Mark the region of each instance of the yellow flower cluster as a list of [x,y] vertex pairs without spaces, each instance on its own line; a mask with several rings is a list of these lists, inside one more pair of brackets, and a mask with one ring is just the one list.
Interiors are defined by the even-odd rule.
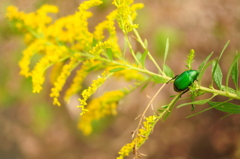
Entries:
[[80,106],[76,106],[80,108],[81,108],[82,111],[80,115],[84,114],[87,110],[88,112],[88,109],[85,109],[86,104],[87,106],[87,101],[92,94],[101,86],[110,75],[110,74],[105,73],[107,72],[103,72],[102,75],[102,77],[99,76],[98,79],[94,80],[93,81],[93,82],[87,89],[83,90],[82,94],[81,92],[82,98],[83,99],[79,99],[80,103]]
[[131,69],[124,69],[126,70],[119,71],[114,73],[114,76],[118,78],[122,78],[122,77],[127,81],[131,81],[136,80],[134,81],[140,82],[146,80],[146,76],[145,78],[142,74],[135,70]]
[[108,115],[115,115],[117,114],[116,109],[119,99],[120,101],[125,95],[125,93],[124,92],[120,90],[118,90],[114,91],[108,92],[102,95],[101,97],[93,99],[88,105],[88,108],[89,112],[81,116],[78,125],[79,129],[83,132],[84,135],[88,135],[92,133],[92,122],[103,118]]
[[21,29],[25,26],[24,25],[31,28],[32,29],[36,29],[36,28],[40,29],[39,31],[45,28],[47,23],[48,25],[52,20],[48,15],[47,17],[47,13],[56,13],[58,12],[58,8],[54,6],[50,5],[45,5],[43,6],[35,12],[27,14],[23,13],[24,12],[19,12],[17,8],[13,6],[9,6],[7,9],[7,13],[6,15],[8,19],[12,20],[16,20],[19,22],[15,25],[20,29]]
[[[154,126],[159,119],[159,116],[155,115],[153,115],[148,117],[147,117],[143,123],[142,129],[141,127],[139,130],[134,134],[136,134],[135,137],[132,142],[127,144],[123,146],[119,152],[119,157],[116,158],[119,159],[123,159],[124,157],[129,155],[134,149],[135,147],[135,151],[138,151],[137,148],[141,146],[147,140],[149,135],[150,135],[154,128]],[[138,152],[134,152],[136,153]]]
[[64,65],[60,74],[57,78],[55,82],[54,81],[54,86],[51,90],[50,98],[51,97],[53,97],[53,104],[56,105],[60,106],[61,105],[58,99],[59,95],[60,97],[60,92],[62,89],[67,79],[71,73],[72,71],[80,62],[79,58],[80,56],[79,54],[75,54],[70,58],[70,62],[69,63]]
[[116,33],[116,29],[114,25],[115,24],[114,22],[116,18],[117,13],[115,9],[114,11],[113,11],[108,15],[107,16],[107,20],[104,21],[98,24],[95,28],[94,34],[94,38],[98,41],[102,41],[104,39],[104,35],[103,33],[104,29],[107,29],[109,33],[109,39],[112,39],[114,41],[118,40],[115,38],[117,38]]
[[131,32],[134,28],[138,28],[138,26],[137,24],[133,24],[133,20],[136,16],[136,9],[141,9],[143,6],[142,2],[137,4],[131,5],[134,1],[132,0],[114,0],[113,4],[117,7],[117,18],[119,26],[123,31],[125,33]]
[[89,73],[92,67],[93,68],[97,67],[100,63],[100,62],[93,59],[89,59],[91,60],[87,60],[83,62],[81,67],[77,72],[73,80],[73,81],[70,86],[66,91],[65,93],[64,100],[67,102],[70,97],[75,94],[79,92],[82,88],[82,84],[84,80]]
[[64,47],[66,46],[47,45],[46,45],[44,49],[44,51],[46,55],[42,57],[31,72],[33,87],[33,91],[34,93],[38,93],[41,91],[42,87],[42,85],[45,79],[44,76],[45,70],[51,66],[55,63],[60,61],[70,56],[69,53],[68,48]]
[[55,63],[52,67],[50,75],[50,80],[51,84],[55,84],[54,83],[61,72],[64,65],[65,65],[65,61],[62,61]]
[[[53,22],[52,18],[48,14],[58,12],[58,8],[50,5],[44,5],[35,12],[29,13],[20,12],[16,7],[12,6],[8,7],[6,17],[11,21],[15,23],[16,27],[24,33],[24,39],[28,47],[23,51],[23,55],[19,63],[20,69],[21,69],[20,74],[32,78],[33,88],[33,93],[38,93],[42,90],[42,86],[45,80],[45,73],[47,69],[53,66],[51,77],[53,84],[50,96],[53,97],[53,104],[60,105],[59,98],[60,94],[59,94],[71,73],[73,69],[80,65],[82,67],[77,71],[72,83],[65,93],[64,99],[67,101],[71,95],[79,92],[82,88],[83,81],[91,70],[96,67],[99,69],[105,69],[112,63],[104,63],[103,61],[99,61],[100,58],[107,58],[113,60],[122,56],[118,41],[115,23],[116,19],[125,32],[129,32],[133,28],[137,26],[131,23],[136,14],[136,10],[142,7],[140,4],[132,4],[134,0],[116,0],[113,2],[118,8],[109,13],[105,20],[96,25],[94,32],[90,32],[88,26],[88,20],[93,14],[89,10],[89,9],[102,3],[102,0],[87,0],[79,5],[77,12],[72,15],[60,18]],[[116,94],[107,93],[101,98],[96,99],[91,102],[89,109],[93,110],[94,106],[99,109],[100,115],[95,111],[92,112],[93,115],[91,119],[87,115],[82,121],[86,121],[91,125],[92,120],[97,120],[109,114],[114,114],[117,102],[119,100],[124,96],[123,93],[115,92]],[[82,110],[82,114],[88,110],[85,107],[89,98],[104,82],[112,73],[105,73],[95,81],[86,89],[81,93],[82,99],[79,99]],[[115,72],[116,75],[123,76],[127,80],[143,80],[144,77],[136,73],[136,71],[126,69],[126,70]],[[86,134],[92,132],[84,130],[87,128],[81,127]],[[102,104],[97,105],[97,101],[101,101]],[[108,99],[111,95],[113,99]]]
[[96,45],[96,46],[92,48],[93,49],[89,51],[90,53],[96,55],[101,55],[99,54],[103,53],[104,49],[111,49],[111,50],[113,54],[114,55],[118,55],[120,54],[118,45],[114,42],[111,40],[106,40],[108,41],[100,42]]
[[36,40],[28,46],[28,48],[23,51],[23,55],[20,61],[19,60],[19,65],[21,72],[20,70],[20,74],[26,77],[32,76],[31,75],[30,67],[29,67],[31,59],[35,53],[36,54],[37,52],[41,52],[45,49],[44,44],[46,43],[45,39],[38,39]]

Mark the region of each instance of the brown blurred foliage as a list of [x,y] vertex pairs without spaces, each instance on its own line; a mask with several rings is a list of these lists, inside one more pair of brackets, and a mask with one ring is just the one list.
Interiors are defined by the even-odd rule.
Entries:
[[[66,105],[61,107],[52,106],[47,83],[44,91],[39,94],[32,94],[30,79],[25,79],[18,74],[19,70],[17,63],[21,55],[21,51],[25,48],[21,36],[12,28],[4,17],[7,5],[14,5],[26,12],[33,11],[44,3],[58,5],[60,12],[55,18],[74,13],[81,0],[34,0],[30,1],[24,0],[0,1],[0,20],[1,24],[0,29],[0,86],[0,159],[84,159],[111,159],[116,157],[120,148],[131,140],[131,131],[136,128],[137,122],[133,119],[144,110],[149,100],[146,95],[152,96],[160,86],[150,86],[141,93],[137,90],[127,97],[119,106],[119,114],[115,117],[110,117],[98,127],[99,131],[88,137],[83,136],[76,126],[78,116],[73,115],[70,108]],[[208,54],[214,51],[214,57],[218,57],[225,43],[230,40],[230,44],[220,62],[223,74],[226,75],[236,50],[239,50],[240,34],[240,1],[234,0],[188,0],[184,1],[176,0],[153,0],[145,1],[141,0],[145,3],[145,8],[139,11],[139,16],[136,21],[140,24],[139,30],[143,38],[148,40],[150,50],[161,65],[166,38],[170,37],[170,51],[167,63],[177,75],[185,69],[184,62],[190,49],[194,49],[196,53],[194,68],[198,66]],[[190,106],[173,110],[170,118],[163,123],[159,123],[146,143],[139,151],[148,155],[145,159],[236,159],[240,158],[240,129],[239,125],[240,115],[234,115],[221,119],[225,114],[216,110],[211,110],[188,119],[184,118],[192,113]],[[90,24],[91,30],[96,23],[100,22],[112,8],[110,0],[105,0],[105,5],[95,9],[96,16],[91,19]],[[154,102],[155,110],[170,100],[169,96],[175,94],[170,83]],[[196,106],[194,113],[209,106]],[[154,71],[153,65],[148,61],[148,68]],[[208,85],[208,76],[206,76],[204,85]],[[135,49],[142,50],[136,42]]]

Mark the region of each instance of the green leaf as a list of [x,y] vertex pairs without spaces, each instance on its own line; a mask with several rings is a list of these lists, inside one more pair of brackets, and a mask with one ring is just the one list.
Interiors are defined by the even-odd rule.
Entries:
[[207,62],[210,58],[212,56],[213,52],[212,53],[208,55],[206,59],[201,63],[198,69],[198,70],[201,74],[202,69],[203,69]]
[[[233,65],[231,71],[231,76],[236,88],[237,90],[238,88],[238,82],[239,78],[238,73],[239,73],[238,66],[238,60],[240,56],[240,54],[237,54],[234,59],[234,60],[232,64]],[[234,62],[235,61],[237,62]]]
[[198,81],[199,85],[201,85],[201,80],[203,75],[207,69],[213,62],[213,60],[211,60],[211,61],[204,65],[202,69],[201,70],[200,72],[199,70]]
[[238,88],[238,64],[237,67],[234,67],[236,63],[237,63],[240,56],[240,54],[239,54],[235,56],[233,62],[232,62],[229,70],[227,75],[226,82],[226,92],[228,92],[228,88],[230,75],[232,75],[232,78],[234,83],[236,87],[237,90]]
[[227,87],[223,85],[221,87],[223,91],[227,91],[226,90],[231,93],[236,94],[236,90],[232,89],[234,88]]
[[218,61],[219,61],[222,55],[230,42],[230,40],[228,41],[227,42],[224,46],[222,50],[218,59]]
[[141,63],[143,67],[145,67],[145,63],[148,52],[147,49],[142,55],[141,53],[140,63]]
[[184,103],[176,107],[178,108],[188,105],[193,105],[191,104],[197,105],[201,105],[206,103],[212,99],[212,98],[216,96],[214,94],[211,98],[200,100],[187,103]]
[[92,46],[93,47],[95,47],[97,45],[98,41],[94,38],[93,37]]
[[143,86],[140,91],[141,92],[147,87],[150,81],[149,78],[147,81]]
[[87,68],[87,72],[92,72],[90,71],[101,69],[101,66],[100,65],[96,65],[92,67],[91,66],[88,70]]
[[108,71],[112,73],[124,70],[126,68],[120,67],[116,68],[115,68],[111,70]]
[[164,55],[163,66],[163,70],[165,70],[165,66],[167,65],[165,65],[168,53],[169,49],[169,40],[167,37],[166,43]]
[[[187,118],[189,118],[204,112],[209,110],[213,108],[214,107],[211,107],[207,108],[198,112],[194,114],[192,114],[186,117]],[[226,103],[232,99],[229,99],[225,101],[220,104]]]
[[105,51],[106,49],[106,54],[108,58],[112,61],[113,59],[113,53],[111,48],[106,48]]
[[220,90],[221,90],[222,81],[222,77],[223,77],[221,69],[219,65],[216,61],[214,61],[212,67],[212,76],[215,83]]
[[[219,85],[219,81],[221,84],[222,82],[223,81],[220,82],[219,79],[221,78],[216,79],[215,76],[216,75],[217,77],[219,74],[217,75],[215,73],[216,70],[218,66],[218,64],[222,56],[230,41],[228,41],[223,48],[220,54],[220,55],[215,63],[213,68],[212,71],[212,79],[214,79],[215,83],[217,81],[218,82],[217,85],[218,87],[222,85]],[[221,89],[220,87],[219,89]]]
[[165,78],[155,75],[154,76],[153,74],[152,79],[155,83],[166,83],[168,80]]
[[163,70],[165,74],[169,77],[173,78],[174,77],[174,73],[169,66],[165,65],[164,70]]
[[208,104],[212,107],[213,107],[218,110],[229,113],[236,114],[240,113],[240,105],[237,105],[230,103],[214,102],[208,102]]

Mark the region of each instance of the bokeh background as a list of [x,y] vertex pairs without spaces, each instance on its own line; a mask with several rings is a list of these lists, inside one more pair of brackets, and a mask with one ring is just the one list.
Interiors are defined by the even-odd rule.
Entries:
[[[52,4],[58,6],[60,11],[56,18],[72,14],[76,11],[81,0],[7,0],[0,0],[0,101],[0,159],[109,159],[116,158],[118,152],[123,145],[131,141],[131,131],[135,129],[138,121],[134,120],[144,109],[149,101],[148,96],[152,96],[161,85],[150,85],[142,92],[137,90],[120,102],[117,116],[108,118],[97,125],[97,131],[90,136],[84,136],[77,128],[78,113],[75,109],[75,103],[58,107],[52,105],[52,101],[49,96],[50,84],[46,82],[45,89],[39,94],[33,94],[31,88],[31,81],[19,75],[18,61],[21,56],[21,51],[26,47],[20,34],[12,28],[4,16],[7,6],[14,5],[24,12],[32,12],[45,3]],[[135,2],[144,2],[145,8],[139,11],[139,15],[135,22],[139,24],[139,31],[144,39],[148,40],[149,49],[161,66],[166,39],[170,38],[170,51],[167,63],[177,75],[185,69],[184,62],[190,49],[194,49],[196,53],[194,68],[198,68],[199,64],[212,52],[214,52],[213,58],[218,57],[227,40],[231,41],[220,62],[224,77],[225,77],[235,54],[240,47],[240,1],[234,0],[184,0],[157,0],[139,1]],[[159,122],[150,137],[140,151],[146,155],[145,159],[240,159],[240,115],[232,115],[223,119],[220,118],[227,114],[213,109],[188,119],[184,118],[191,114],[191,106],[174,109],[169,118],[164,122]],[[93,29],[95,24],[103,20],[105,15],[113,9],[110,0],[105,0],[103,5],[93,8],[95,15],[90,20],[90,29]],[[175,94],[170,83],[164,89],[154,102],[154,106],[156,110],[162,105],[167,104],[170,100],[169,96]],[[207,87],[210,82],[210,69],[204,76],[203,84]],[[157,71],[151,62],[147,62],[147,67],[153,71]],[[195,112],[202,110],[209,105],[196,106]],[[140,45],[132,41],[136,50],[141,50]],[[215,97],[214,101],[223,101],[223,97]],[[106,87],[112,87],[110,82]],[[234,103],[240,104],[239,100]],[[132,155],[126,158],[133,158]],[[205,94],[205,98],[210,96]]]

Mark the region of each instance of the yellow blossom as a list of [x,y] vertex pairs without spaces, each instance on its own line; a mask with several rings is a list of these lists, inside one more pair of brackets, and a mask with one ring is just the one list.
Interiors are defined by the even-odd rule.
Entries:
[[118,90],[114,91],[108,92],[102,95],[101,97],[93,99],[88,105],[88,108],[89,112],[81,116],[78,125],[79,129],[82,130],[83,134],[88,135],[92,132],[92,122],[103,118],[108,115],[116,115],[117,112],[116,111],[117,104],[125,95],[125,93],[124,92],[120,90]]
[[38,93],[41,91],[42,87],[42,85],[45,79],[44,74],[46,69],[53,65],[53,64],[62,60],[69,57],[68,49],[64,46],[46,45],[45,47],[45,51],[46,55],[42,57],[39,61],[35,66],[31,73],[33,86],[33,91],[34,93]]
[[[119,54],[118,45],[110,40],[106,40],[108,41],[100,42],[96,45],[96,46],[92,48],[93,49],[89,51],[90,53],[96,55],[101,55],[99,54],[103,53],[104,49],[111,49],[112,52],[115,56]],[[106,53],[105,55],[107,56]]]
[[90,96],[94,93],[95,93],[98,88],[102,85],[109,76],[111,74],[106,74],[106,72],[103,72],[102,75],[102,77],[99,76],[98,79],[94,80],[93,81],[91,85],[81,93],[82,99],[79,99],[80,103],[80,106],[77,106],[82,109],[81,115],[85,113],[87,109],[85,109],[86,104],[87,106],[87,101]]
[[67,102],[71,95],[72,96],[74,94],[78,93],[82,88],[82,85],[83,81],[89,73],[92,67],[93,68],[94,68],[100,64],[100,62],[93,59],[89,59],[91,60],[87,60],[83,62],[81,67],[77,72],[73,80],[73,81],[70,86],[66,91],[65,93],[64,100]]
[[131,0],[114,0],[113,4],[117,7],[117,19],[119,26],[125,34],[126,33],[131,32],[134,28],[138,28],[138,26],[137,24],[133,24],[133,19],[131,18],[135,18],[136,13],[133,12],[137,11],[135,10],[141,8],[143,5],[140,6],[139,3],[137,6],[133,7],[131,7],[131,4],[135,1]]
[[123,146],[119,152],[118,151],[119,157],[116,158],[119,159],[123,159],[124,157],[129,155],[133,150],[135,148],[136,154],[138,150],[137,150],[148,138],[148,137],[151,133],[152,132],[155,125],[160,118],[160,116],[154,115],[151,116],[147,117],[143,123],[143,124],[142,128],[138,129],[136,133],[135,131],[135,136],[131,143],[129,143]]
[[51,97],[53,97],[54,101],[53,102],[54,105],[58,105],[59,107],[61,105],[59,101],[58,100],[59,95],[60,97],[60,92],[62,89],[67,79],[71,73],[72,70],[80,63],[79,58],[79,54],[75,54],[70,58],[70,62],[69,63],[64,65],[60,74],[57,78],[55,82],[54,81],[54,86],[51,90],[50,98]]
[[55,63],[52,67],[50,77],[50,81],[52,85],[56,80],[62,70],[63,67],[65,63],[64,61],[62,61]]
[[26,14],[22,12],[19,12],[17,8],[13,6],[9,6],[7,9],[7,12],[6,17],[11,20],[15,19],[16,20],[18,21],[18,28],[22,29],[24,25],[25,26],[35,29],[35,28],[39,28],[40,30],[44,29],[46,24],[48,24],[53,20],[46,14],[51,13],[56,13],[58,10],[58,8],[54,6],[50,5],[43,5],[41,8],[36,11],[36,13],[30,13]]
[[135,70],[131,69],[126,69],[124,70],[113,73],[115,74],[113,75],[119,78],[122,77],[127,81],[132,81],[134,80],[140,82],[146,80],[146,76],[145,78],[142,74]]
[[44,50],[44,44],[47,42],[43,39],[38,39],[36,40],[27,47],[29,48],[27,48],[23,51],[23,55],[20,61],[19,62],[20,70],[20,74],[25,76],[26,77],[30,76],[31,75],[30,71],[30,67],[29,67],[31,60],[31,59],[33,56],[35,54]]
[[142,3],[137,3],[133,4],[130,8],[130,9],[132,12],[131,16],[132,20],[136,19],[137,14],[136,10],[142,9],[144,6],[144,4]]

